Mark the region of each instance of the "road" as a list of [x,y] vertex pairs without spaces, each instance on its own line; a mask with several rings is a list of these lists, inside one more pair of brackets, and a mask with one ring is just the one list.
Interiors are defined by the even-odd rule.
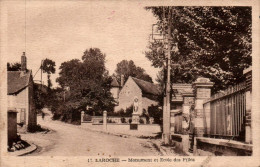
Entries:
[[153,145],[149,139],[143,139],[132,137],[125,138],[109,134],[105,134],[100,132],[91,131],[86,129],[80,128],[80,126],[73,125],[64,123],[59,121],[54,121],[49,118],[43,120],[38,116],[38,122],[41,126],[53,130],[49,133],[26,134],[21,138],[29,141],[34,143],[40,147],[36,152],[30,154],[36,156],[99,156],[101,155],[106,156],[157,156],[161,154]]

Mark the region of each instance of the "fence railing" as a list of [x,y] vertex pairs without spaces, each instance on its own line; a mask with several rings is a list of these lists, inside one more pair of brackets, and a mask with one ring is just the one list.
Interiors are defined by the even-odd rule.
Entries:
[[[247,83],[243,82],[239,84],[231,87],[230,87],[224,91],[223,91],[212,96],[208,102],[204,103],[204,109],[206,109],[206,105],[210,102],[210,120],[209,135],[212,137],[228,138],[239,139],[244,140],[245,134],[245,128],[244,123],[245,125],[246,107],[246,99],[245,95],[246,89],[246,84]],[[203,112],[207,112],[209,111],[205,111]]]

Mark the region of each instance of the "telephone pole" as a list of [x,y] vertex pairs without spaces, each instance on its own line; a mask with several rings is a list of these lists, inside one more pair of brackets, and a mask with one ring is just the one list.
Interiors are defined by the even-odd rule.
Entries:
[[[163,116],[163,138],[164,144],[169,144],[170,142],[170,102],[171,97],[170,99],[171,82],[170,78],[171,66],[171,10],[169,6],[168,20],[168,24],[167,28],[168,28],[166,36],[166,42],[167,46],[166,51],[167,58],[166,62],[167,70],[167,76],[166,89],[164,97]],[[164,6],[163,9],[163,15],[165,16],[164,10]]]

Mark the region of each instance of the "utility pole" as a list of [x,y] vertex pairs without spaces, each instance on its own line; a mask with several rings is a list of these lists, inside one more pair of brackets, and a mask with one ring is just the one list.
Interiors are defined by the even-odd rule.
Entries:
[[43,66],[43,60],[41,60],[41,91],[42,89],[42,78],[43,68],[42,70]]
[[[171,82],[170,78],[171,66],[171,10],[169,6],[168,21],[168,28],[166,36],[166,41],[167,45],[166,52],[167,58],[166,62],[167,70],[167,76],[166,89],[164,98],[163,115],[163,138],[164,144],[169,144],[170,142],[170,102],[171,97],[170,99]],[[164,8],[164,6],[163,9],[163,14],[165,17]]]

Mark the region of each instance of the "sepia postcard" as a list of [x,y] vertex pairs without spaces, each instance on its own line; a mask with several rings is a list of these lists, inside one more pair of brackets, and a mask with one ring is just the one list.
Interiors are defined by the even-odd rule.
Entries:
[[260,14],[260,0],[196,0],[192,1],[184,0],[149,1],[129,0],[120,1],[116,0],[107,1],[99,0],[53,0],[1,0],[0,5],[0,142],[1,148],[0,167],[39,167],[132,166],[165,166],[222,167],[227,166],[260,167],[260,114],[259,110],[260,90],[260,44],[259,40]]

